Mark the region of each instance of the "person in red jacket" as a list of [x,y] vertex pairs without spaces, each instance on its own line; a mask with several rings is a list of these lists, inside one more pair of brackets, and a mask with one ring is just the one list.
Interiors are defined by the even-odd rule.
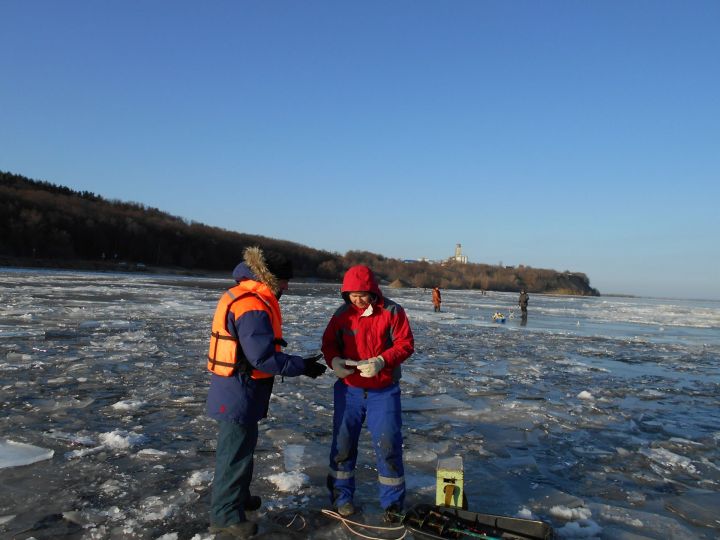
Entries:
[[344,303],[333,315],[322,337],[322,354],[338,378],[334,386],[333,438],[330,455],[330,469],[327,481],[331,502],[341,516],[348,516],[354,513],[355,470],[358,452],[358,442],[363,423],[366,419],[376,453],[380,500],[387,519],[392,521],[394,516],[402,510],[405,496],[405,486],[402,448],[400,386],[401,364],[414,353],[414,338],[405,312],[400,305],[384,297],[370,268],[362,264],[349,269],[344,276],[341,292]]

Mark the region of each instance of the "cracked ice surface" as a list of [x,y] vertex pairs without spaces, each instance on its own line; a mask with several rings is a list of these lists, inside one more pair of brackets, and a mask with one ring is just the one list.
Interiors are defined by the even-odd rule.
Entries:
[[[434,502],[436,460],[461,454],[470,510],[548,520],[563,538],[715,538],[720,532],[716,509],[720,506],[720,417],[720,303],[672,300],[532,296],[527,326],[514,316],[501,326],[490,321],[494,311],[510,312],[518,297],[514,294],[443,291],[443,313],[433,313],[429,290],[383,290],[406,308],[416,337],[416,353],[403,367],[405,464],[409,503]],[[0,483],[0,535],[21,538],[207,538],[207,513],[214,461],[215,425],[203,415],[208,382],[204,359],[212,314],[220,293],[233,283],[222,279],[0,269]],[[333,375],[328,374],[314,381],[303,377],[277,380],[268,419],[261,423],[252,490],[263,498],[263,508],[253,516],[269,536],[279,516],[304,511],[308,538],[352,538],[338,524],[308,513],[329,506],[324,485],[331,436]],[[322,330],[339,302],[338,284],[294,283],[282,300],[289,351],[306,355],[317,351]],[[366,431],[361,438],[356,502],[368,517],[379,513],[373,452]]]

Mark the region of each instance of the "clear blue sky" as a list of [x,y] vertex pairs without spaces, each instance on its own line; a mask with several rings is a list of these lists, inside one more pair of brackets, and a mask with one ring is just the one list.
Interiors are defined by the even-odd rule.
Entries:
[[184,1],[0,0],[0,169],[94,193],[107,198],[139,202],[185,218],[237,231],[266,235],[338,252],[359,248],[398,258],[447,258],[458,241],[471,261],[585,272],[600,292],[720,299],[720,1],[514,1]]

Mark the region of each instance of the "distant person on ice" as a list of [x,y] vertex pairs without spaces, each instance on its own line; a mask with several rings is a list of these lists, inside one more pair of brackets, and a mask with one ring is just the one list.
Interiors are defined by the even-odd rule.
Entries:
[[232,272],[237,285],[225,292],[219,301],[213,320],[208,358],[208,369],[212,372],[207,404],[207,414],[218,421],[219,428],[217,444],[215,473],[212,488],[210,516],[210,532],[223,534],[238,538],[248,538],[257,532],[257,524],[246,519],[246,511],[257,510],[261,504],[260,497],[251,495],[250,486],[253,470],[254,454],[258,437],[258,421],[266,417],[275,375],[290,377],[302,375],[315,378],[325,372],[326,367],[318,362],[322,355],[306,358],[282,353],[280,348],[287,345],[282,336],[282,318],[278,300],[287,287],[293,272],[292,263],[279,253],[264,252],[255,246],[245,250],[244,259]]
[[370,268],[360,265],[350,268],[345,274],[341,289],[344,304],[334,313],[322,337],[322,353],[338,378],[334,386],[333,439],[330,454],[330,469],[327,481],[331,503],[342,517],[354,514],[355,471],[358,454],[358,442],[363,423],[366,418],[376,455],[380,501],[387,521],[395,521],[395,514],[402,512],[406,491],[402,456],[401,409],[400,388],[401,364],[414,353],[414,338],[405,312],[400,305],[384,297]]
[[432,300],[435,312],[439,312],[441,311],[440,306],[441,308],[441,293],[439,287],[434,287],[432,291]]
[[521,310],[522,319],[527,319],[527,308],[529,300],[529,296],[525,289],[522,289],[519,296],[518,305],[520,306]]

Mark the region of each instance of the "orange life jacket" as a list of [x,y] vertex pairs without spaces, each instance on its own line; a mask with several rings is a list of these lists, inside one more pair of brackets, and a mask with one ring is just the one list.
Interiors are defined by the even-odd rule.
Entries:
[[219,300],[213,320],[208,355],[208,370],[218,375],[226,377],[234,375],[239,368],[246,369],[252,368],[251,378],[255,379],[271,378],[273,375],[253,368],[246,359],[235,333],[235,329],[229,330],[227,326],[227,314],[232,310],[236,320],[246,312],[251,311],[265,311],[269,314],[274,334],[276,351],[280,351],[286,343],[282,338],[282,318],[279,305],[276,298],[264,284],[249,280],[245,280],[227,291]]

